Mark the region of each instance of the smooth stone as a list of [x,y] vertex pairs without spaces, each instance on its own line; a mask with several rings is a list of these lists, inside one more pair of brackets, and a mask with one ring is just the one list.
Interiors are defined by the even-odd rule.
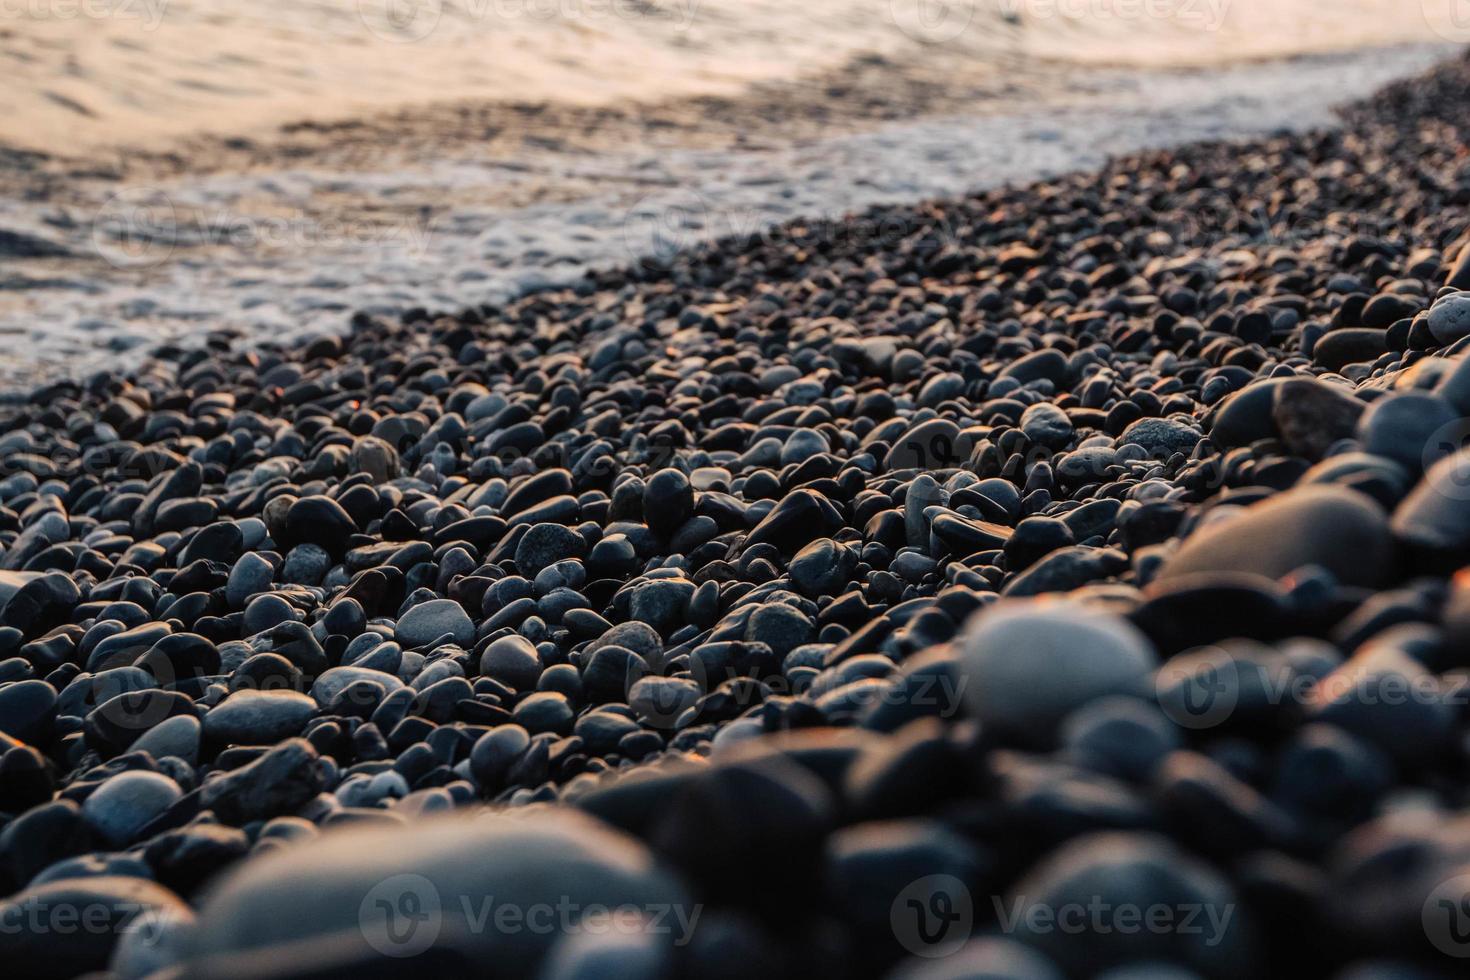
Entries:
[[498,639],[490,643],[482,654],[479,663],[480,675],[496,679],[517,691],[533,691],[543,672],[543,666],[534,646],[522,636],[510,635]]
[[391,693],[404,687],[403,682],[396,676],[372,669],[345,666],[332,668],[321,674],[313,684],[309,693],[313,700],[320,706],[325,707],[333,701],[339,693],[349,685],[359,681],[364,681],[379,685],[385,692]]
[[1338,371],[1349,364],[1371,361],[1388,351],[1387,331],[1364,328],[1343,328],[1330,331],[1317,341],[1312,353],[1313,362],[1329,370]]
[[[435,815],[405,827],[348,827],[298,847],[258,856],[227,876],[201,907],[193,950],[198,961],[272,949],[317,950],[329,962],[362,963],[450,942],[464,963],[494,963],[496,971],[515,976],[536,976],[563,930],[474,928],[479,896],[494,896],[496,904],[526,909],[572,906],[579,918],[594,907],[685,908],[689,899],[675,878],[658,866],[644,845],[594,819],[568,810],[547,810],[527,819],[513,815]],[[410,906],[426,910],[437,928],[406,931],[389,914]]]
[[1071,591],[1093,582],[1120,574],[1128,568],[1128,558],[1124,553],[1113,549],[1082,546],[1070,546],[1053,551],[1010,580],[1002,591],[1006,596],[1019,597]]
[[451,636],[452,642],[462,646],[470,645],[475,637],[475,626],[460,604],[450,599],[435,599],[413,606],[398,620],[395,629],[395,639],[405,648],[424,646],[447,634]]
[[1020,418],[1019,427],[1031,442],[1055,450],[1063,449],[1071,442],[1074,432],[1073,423],[1062,410],[1049,403],[1041,402],[1027,408]]
[[[1296,488],[1247,507],[1242,513],[1211,524],[1189,536],[1161,568],[1155,581],[1204,572],[1249,572],[1276,579],[1307,565],[1321,565],[1345,584],[1372,587],[1388,581],[1394,570],[1395,548],[1384,511],[1371,499],[1354,491],[1326,484]],[[1470,516],[1465,523],[1470,531]]]
[[793,585],[806,596],[813,599],[826,595],[835,596],[841,594],[852,579],[858,560],[856,554],[849,548],[829,538],[823,538],[808,544],[795,555],[787,568]]
[[1405,392],[1392,394],[1374,402],[1363,416],[1359,425],[1359,437],[1365,452],[1397,461],[1411,472],[1418,472],[1459,449],[1467,430],[1459,427],[1460,415],[1445,399],[1427,393]]
[[1470,546],[1470,449],[1463,449],[1434,463],[1394,511],[1392,518],[1392,530],[1395,537],[1413,548],[1458,556]]
[[191,922],[194,913],[177,895],[155,882],[140,878],[106,876],[56,881],[21,891],[0,902],[0,922],[19,924],[32,921],[65,923],[67,928],[45,929],[7,928],[0,931],[0,958],[8,975],[36,980],[64,979],[107,970],[115,948],[128,944],[130,935],[148,933],[143,923]]
[[1444,297],[1436,301],[1430,308],[1427,318],[1428,331],[1440,345],[1449,345],[1466,336],[1470,336],[1470,294],[1456,293]]
[[305,739],[293,738],[279,744],[252,762],[204,782],[200,790],[200,803],[226,823],[239,826],[249,822],[293,813],[315,797],[325,787],[325,777],[316,750]]
[[269,745],[300,733],[317,709],[316,701],[304,694],[292,691],[273,691],[239,690],[204,714],[203,734],[214,742],[244,745]]
[[282,596],[272,593],[259,594],[247,604],[244,612],[243,631],[248,636],[265,632],[286,622],[296,620],[299,615],[295,607]]
[[1291,379],[1271,379],[1255,382],[1229,396],[1210,415],[1209,432],[1212,440],[1221,446],[1230,447],[1244,446],[1263,439],[1273,438],[1278,435],[1273,414],[1275,391]]
[[42,573],[36,572],[5,570],[0,570],[0,610],[3,610],[7,602],[23,587],[30,582],[40,578]]
[[[1051,852],[1016,883],[1006,901],[1016,913],[1014,937],[1051,958],[1070,975],[1091,975],[1105,968],[1152,960],[1178,964],[1222,980],[1260,976],[1247,910],[1227,880],[1209,866],[1163,838],[1144,834],[1101,833],[1081,835]],[[1053,909],[1099,907],[1114,910],[1168,907],[1179,918],[1195,908],[1192,917],[1207,924],[1199,929],[1089,930],[1085,944],[1030,913],[1032,908]]]
[[300,498],[289,506],[285,520],[285,539],[277,543],[290,547],[304,542],[320,546],[335,558],[340,559],[346,551],[350,537],[359,530],[352,518],[337,501],[325,496],[318,495]]
[[1059,724],[1074,711],[1096,699],[1112,695],[1142,695],[1157,659],[1146,637],[1124,619],[1069,601],[1039,602],[1006,602],[977,613],[965,628],[960,662],[966,701],[974,718],[1032,744],[1052,744]]
[[142,734],[131,746],[132,751],[146,752],[154,758],[176,757],[192,765],[197,764],[202,731],[202,725],[199,719],[190,715],[179,715],[161,722]]
[[57,691],[45,681],[31,679],[0,685],[0,733],[33,745],[43,745],[51,733],[56,712]]
[[89,827],[104,841],[114,847],[121,847],[133,842],[138,832],[167,809],[183,795],[178,784],[163,774],[134,770],[120,773],[108,779],[84,801],[82,812]]
[[333,560],[326,550],[315,544],[307,543],[296,546],[288,553],[281,574],[283,583],[313,586],[318,585],[333,565]]
[[580,559],[586,556],[587,544],[580,534],[562,525],[549,523],[539,523],[531,526],[520,539],[515,550],[516,568],[522,576],[533,578],[549,566],[568,559]]
[[942,507],[947,501],[948,495],[930,474],[919,474],[908,486],[905,494],[903,514],[906,541],[910,547],[925,547],[929,539],[929,522],[926,512],[932,507]]
[[251,597],[269,589],[275,574],[274,568],[268,560],[253,552],[246,552],[237,560],[231,570],[225,589],[225,597],[231,608],[242,609]]
[[506,774],[531,745],[531,737],[527,729],[517,724],[498,725],[475,741],[469,757],[470,769],[483,791],[490,795],[500,788]]

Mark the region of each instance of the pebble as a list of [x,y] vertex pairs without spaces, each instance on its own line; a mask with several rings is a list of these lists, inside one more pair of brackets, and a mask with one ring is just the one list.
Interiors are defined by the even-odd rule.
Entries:
[[118,948],[130,945],[129,937],[145,932],[140,922],[157,923],[160,937],[168,922],[192,923],[195,917],[189,906],[167,888],[141,877],[100,876],[58,881],[33,887],[12,895],[0,903],[0,921],[16,924],[39,921],[58,924],[56,928],[8,928],[0,932],[0,955],[13,975],[37,978],[63,978],[107,971]]
[[88,827],[103,841],[111,846],[120,848],[134,842],[139,832],[182,796],[181,788],[171,779],[159,773],[142,771],[126,771],[110,777],[85,799],[82,812]]
[[221,744],[270,745],[300,733],[317,709],[317,703],[305,694],[286,690],[239,690],[208,711],[203,718],[203,733],[205,737]]
[[966,628],[960,664],[968,705],[975,717],[1029,744],[1046,745],[1055,739],[1058,725],[1074,711],[1099,698],[1114,695],[1143,695],[1156,657],[1147,639],[1126,621],[1074,603],[1058,602],[1034,607],[1029,604],[1005,605],[979,613]]
[[1273,388],[1271,414],[1281,439],[1294,453],[1309,459],[1320,459],[1335,442],[1353,436],[1366,408],[1363,403],[1338,386],[1307,379],[1294,378],[1283,380]]
[[398,620],[395,629],[395,639],[405,647],[418,647],[426,645],[448,634],[450,641],[463,646],[473,642],[475,634],[475,625],[458,602],[448,599],[433,599],[414,606]]
[[[519,976],[537,975],[560,938],[567,933],[556,916],[568,915],[589,932],[613,925],[587,919],[599,908],[665,909],[670,926],[659,941],[673,946],[677,911],[689,916],[690,899],[674,877],[655,864],[643,844],[588,817],[564,811],[538,814],[536,818],[440,816],[424,818],[407,838],[400,828],[364,827],[333,832],[307,850],[269,853],[251,861],[214,891],[201,909],[192,948],[196,957],[218,957],[286,942],[316,962],[361,965],[422,950],[440,936],[452,940],[463,962],[495,962],[500,970]],[[524,927],[479,928],[485,899],[493,897],[492,916],[501,905],[522,910]],[[390,916],[412,913],[422,924],[438,926],[431,934],[406,930],[406,923]],[[529,927],[550,914],[557,928]]]
[[1190,536],[1159,572],[1159,580],[1196,573],[1253,572],[1276,578],[1308,565],[1321,566],[1345,584],[1371,587],[1388,581],[1395,559],[1395,547],[1386,516],[1376,502],[1360,493],[1334,486],[1306,486],[1249,506],[1239,515],[1210,525]]

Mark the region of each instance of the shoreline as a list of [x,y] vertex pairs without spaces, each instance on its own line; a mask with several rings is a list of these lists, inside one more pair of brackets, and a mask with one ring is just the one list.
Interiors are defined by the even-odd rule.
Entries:
[[[1349,95],[1423,68],[1446,48],[1410,46],[1336,56],[1313,56],[1205,72],[1072,72],[1042,99],[1034,66],[993,65],[967,73],[944,57],[925,67],[870,60],[839,77],[756,90],[743,100],[700,99],[611,111],[557,107],[459,106],[343,126],[303,126],[274,148],[217,144],[157,157],[134,153],[127,171],[85,179],[65,165],[20,177],[0,224],[63,256],[19,261],[0,291],[0,331],[25,342],[27,355],[0,374],[7,388],[122,358],[133,365],[151,346],[184,343],[201,328],[234,330],[244,337],[342,330],[349,310],[501,301],[531,288],[722,234],[745,233],[811,215],[830,221],[875,204],[942,196],[1099,165],[1105,156],[1201,138],[1228,138],[1331,123],[1330,108]],[[809,108],[823,100],[839,107],[812,123]]]

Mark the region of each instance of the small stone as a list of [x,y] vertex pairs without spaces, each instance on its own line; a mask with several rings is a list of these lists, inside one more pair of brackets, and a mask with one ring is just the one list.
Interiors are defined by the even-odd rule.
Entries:
[[155,759],[174,756],[192,765],[197,764],[203,724],[193,715],[179,715],[161,722],[142,734],[132,745],[132,751],[145,752]]
[[1119,445],[1134,445],[1142,447],[1151,459],[1162,461],[1168,459],[1176,453],[1190,454],[1203,436],[1198,430],[1180,420],[1161,418],[1146,418],[1136,421],[1125,428],[1117,440]]
[[543,666],[533,645],[522,636],[510,635],[491,642],[482,653],[479,664],[480,675],[496,679],[517,691],[533,691],[542,674]]
[[232,609],[243,609],[250,598],[269,589],[275,574],[274,567],[263,557],[253,552],[246,552],[237,560],[231,570],[225,589],[225,598]]
[[83,815],[89,827],[110,846],[120,848],[132,843],[143,828],[166,810],[183,795],[179,786],[172,779],[158,773],[134,770],[120,773],[108,779],[86,799],[83,805]]
[[1427,321],[1429,331],[1438,343],[1446,346],[1470,334],[1470,293],[1455,293],[1444,297],[1436,301],[1429,310]]
[[361,436],[354,440],[349,459],[352,472],[368,474],[375,483],[384,483],[398,478],[400,465],[398,452],[386,441],[377,436]]
[[969,708],[977,719],[1035,745],[1052,744],[1059,724],[1072,712],[1098,698],[1113,695],[1141,695],[1145,690],[1156,657],[1146,638],[1127,621],[1072,602],[1035,603],[1008,602],[978,614],[966,627],[961,662]]
[[1032,443],[1056,450],[1065,448],[1071,441],[1074,431],[1074,425],[1063,411],[1048,403],[1042,402],[1031,406],[1022,414],[1019,424],[1021,430]]
[[192,923],[193,914],[188,905],[165,887],[142,877],[105,876],[60,880],[27,888],[0,902],[0,921],[16,924],[36,921],[74,924],[53,929],[8,928],[0,932],[0,955],[8,975],[31,978],[73,977],[89,974],[129,975],[115,973],[114,950],[128,944],[133,936],[152,933],[153,926],[144,929],[139,923],[155,924],[160,938],[171,923]]
[[520,540],[515,551],[516,568],[524,577],[533,578],[546,568],[560,561],[584,558],[587,553],[586,541],[573,530],[559,524],[541,523],[531,526]]
[[31,745],[44,746],[51,734],[56,713],[57,692],[50,684],[40,680],[22,680],[0,686],[0,734],[7,735]]
[[1272,415],[1282,439],[1293,453],[1313,460],[1320,459],[1334,443],[1342,439],[1351,438],[1366,408],[1365,404],[1337,386],[1309,379],[1287,379],[1274,388]]
[[1306,565],[1320,565],[1348,585],[1375,586],[1387,580],[1396,554],[1384,512],[1373,500],[1354,491],[1330,485],[1300,487],[1248,507],[1238,516],[1212,523],[1189,537],[1159,572],[1158,580],[1200,572],[1250,572],[1276,579]]
[[203,806],[214,811],[223,822],[239,826],[252,821],[294,812],[316,796],[326,784],[316,751],[306,740],[294,738],[279,744],[254,761],[215,778],[206,781],[201,788],[200,800]]
[[204,714],[203,731],[206,737],[218,743],[246,745],[272,745],[286,738],[299,734],[318,708],[311,697],[294,691],[239,690]]
[[1459,447],[1461,432],[1459,428],[1460,415],[1445,399],[1427,393],[1403,392],[1389,395],[1374,402],[1363,416],[1359,426],[1359,438],[1366,453],[1395,460],[1412,472],[1418,472]]
[[448,634],[452,642],[462,646],[470,645],[475,637],[475,626],[460,604],[450,599],[435,599],[413,606],[399,619],[395,628],[395,638],[404,648],[412,648],[426,645]]

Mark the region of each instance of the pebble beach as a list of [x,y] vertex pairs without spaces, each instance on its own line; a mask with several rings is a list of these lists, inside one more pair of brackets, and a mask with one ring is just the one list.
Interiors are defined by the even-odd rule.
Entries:
[[[1328,68],[1252,123],[1089,144],[1083,105],[1067,135],[1094,156],[1058,155],[1054,174],[960,177],[973,157],[847,211],[799,210],[621,255],[593,246],[564,274],[478,298],[383,309],[335,286],[346,328],[250,332],[228,324],[134,350],[132,360],[18,369],[0,407],[0,958],[7,976],[139,980],[428,976],[957,980],[1451,980],[1470,954],[1470,56],[1400,47],[1374,92],[1327,114]],[[878,124],[823,134],[863,158]],[[19,179],[34,189],[74,164],[47,156]],[[67,243],[53,225],[23,248]],[[1210,104],[1182,83],[1176,107]]]

